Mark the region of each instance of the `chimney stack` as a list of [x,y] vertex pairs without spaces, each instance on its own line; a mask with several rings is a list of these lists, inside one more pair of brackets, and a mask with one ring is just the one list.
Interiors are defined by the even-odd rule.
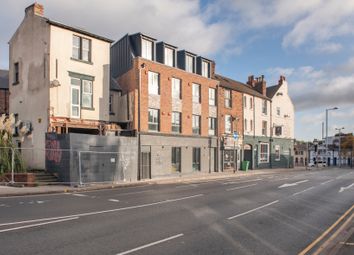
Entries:
[[252,75],[248,77],[248,79],[247,84],[251,86],[257,91],[263,95],[266,96],[266,82],[264,76],[264,75],[259,76],[261,77],[254,78],[254,76]]
[[256,82],[254,79],[254,75],[250,75],[249,77],[248,75],[248,79],[247,84],[253,87],[255,86]]
[[281,74],[279,81],[278,80],[278,85],[282,85],[283,83],[286,79],[286,77],[282,75]]
[[39,4],[36,1],[35,3],[29,6],[25,9],[25,13],[26,17],[28,15],[34,16],[34,15],[42,17],[44,16],[44,9],[43,5]]

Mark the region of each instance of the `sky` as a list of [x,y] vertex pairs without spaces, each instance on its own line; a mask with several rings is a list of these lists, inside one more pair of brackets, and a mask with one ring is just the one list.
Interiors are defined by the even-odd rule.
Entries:
[[[329,111],[329,135],[334,135],[335,128],[344,127],[344,132],[354,132],[354,37],[354,0],[348,0],[220,0],[121,0],[42,0],[38,2],[44,5],[45,17],[116,40],[128,33],[142,32],[163,41],[216,61],[216,72],[242,82],[246,82],[249,75],[264,75],[268,86],[277,84],[280,75],[285,75],[289,85],[289,92],[295,106],[295,139],[311,141],[322,136],[322,124],[325,120],[325,109],[339,107],[334,111]],[[34,0],[0,0],[0,69],[8,69],[8,42],[24,17],[24,8],[32,4]]]

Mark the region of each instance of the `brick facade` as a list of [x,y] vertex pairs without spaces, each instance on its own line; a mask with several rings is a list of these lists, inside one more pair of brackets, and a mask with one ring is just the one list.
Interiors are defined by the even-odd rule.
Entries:
[[0,89],[0,115],[5,114],[9,114],[9,90],[7,89]]

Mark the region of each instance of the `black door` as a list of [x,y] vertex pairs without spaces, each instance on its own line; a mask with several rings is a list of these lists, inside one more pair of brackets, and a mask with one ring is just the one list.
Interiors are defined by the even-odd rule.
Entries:
[[253,169],[253,162],[252,151],[252,147],[248,146],[246,146],[248,147],[244,149],[244,159],[245,161],[249,161],[250,162],[249,165],[249,169]]

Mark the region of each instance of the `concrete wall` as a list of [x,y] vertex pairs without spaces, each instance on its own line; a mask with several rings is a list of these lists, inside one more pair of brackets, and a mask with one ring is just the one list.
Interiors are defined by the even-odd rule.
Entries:
[[[45,132],[47,131],[48,123],[49,99],[49,77],[48,70],[50,37],[49,26],[44,18],[28,13],[9,42],[9,65],[10,113],[17,113],[20,120],[32,123],[33,131],[31,137],[26,138],[22,144],[22,148],[32,148],[32,150],[23,150],[24,159],[28,168],[36,168],[43,169],[45,166],[45,157],[44,152],[39,150],[45,148]],[[19,63],[19,83],[14,85],[14,63]]]
[[137,181],[137,138],[133,137],[109,137],[92,135],[78,134],[62,134],[46,133],[46,140],[47,151],[46,156],[46,169],[50,172],[57,174],[61,182],[72,182],[76,183],[80,181],[79,176],[79,163],[81,159],[81,179],[83,183],[98,182],[114,182]]

